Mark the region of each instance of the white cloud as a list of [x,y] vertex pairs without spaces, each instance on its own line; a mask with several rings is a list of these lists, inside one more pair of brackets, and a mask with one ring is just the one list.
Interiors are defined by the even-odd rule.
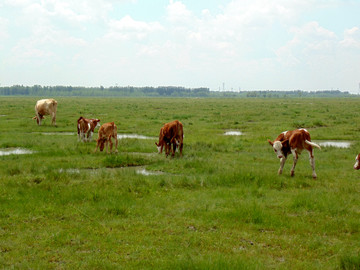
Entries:
[[344,33],[344,38],[340,43],[342,47],[350,49],[352,48],[355,49],[360,49],[360,30],[358,27],[354,27],[350,29],[346,29]]
[[[9,36],[8,30],[9,20],[4,18],[1,18],[0,16],[0,41],[1,39],[4,43],[4,40],[8,38]],[[2,45],[0,42],[0,47],[1,49]]]
[[167,7],[167,18],[170,22],[179,23],[189,22],[193,17],[192,12],[189,10],[187,8],[181,1],[176,1],[170,0],[169,4]]
[[148,23],[143,21],[137,21],[133,19],[129,16],[125,16],[120,20],[111,20],[108,24],[109,28],[109,32],[107,33],[106,37],[121,39],[125,40],[134,38],[137,39],[142,39],[146,37],[151,33],[163,30],[163,28],[160,23],[156,22],[152,22]]
[[[6,58],[6,63],[16,69],[27,63],[44,67],[46,73],[51,66],[58,66],[61,72],[47,77],[69,79],[70,83],[88,85],[95,83],[106,85],[117,83],[140,85],[178,84],[191,87],[208,86],[214,90],[225,81],[228,87],[248,89],[288,89],[320,87],[330,74],[336,74],[336,67],[342,66],[347,71],[359,66],[355,63],[360,47],[360,29],[350,24],[340,32],[338,22],[317,20],[317,11],[321,11],[322,18],[327,9],[339,6],[346,7],[343,0],[225,0],[217,1],[222,4],[216,8],[204,5],[204,9],[195,11],[191,2],[185,5],[185,1],[169,0],[165,6],[159,6],[159,1],[154,2],[154,9],[146,12],[160,14],[159,10],[164,11],[156,18],[149,19],[144,11],[138,12],[133,7],[142,7],[139,0],[33,0],[5,0],[0,5],[0,39],[8,41],[0,45],[12,53],[0,55]],[[354,75],[354,71],[342,74],[345,79]],[[299,82],[298,77],[314,78]],[[40,82],[44,79],[40,76],[31,79]],[[338,27],[332,27],[333,22]]]

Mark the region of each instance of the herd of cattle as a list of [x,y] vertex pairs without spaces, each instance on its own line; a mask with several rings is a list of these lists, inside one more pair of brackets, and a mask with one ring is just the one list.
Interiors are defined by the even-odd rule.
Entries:
[[[92,136],[96,127],[100,127],[98,133],[97,146],[96,144],[95,153],[99,148],[101,152],[106,145],[106,151],[108,154],[108,144],[110,144],[110,152],[112,152],[113,144],[112,139],[115,139],[115,152],[117,152],[118,143],[117,134],[117,128],[114,122],[106,123],[100,126],[100,119],[88,119],[80,116],[77,122],[77,128],[78,140],[83,142],[92,141]],[[155,142],[159,153],[162,153],[164,146],[166,155],[167,157],[172,150],[172,155],[174,157],[177,146],[179,146],[180,156],[182,156],[183,142],[183,126],[181,122],[176,120],[169,123],[167,123],[160,129],[159,142]],[[52,124],[56,126],[56,121],[57,101],[53,99],[43,99],[37,101],[35,107],[35,117],[32,118],[37,120],[37,124],[40,125],[45,115],[50,115],[52,118]]]
[[[277,173],[281,175],[288,155],[293,154],[293,165],[291,171],[291,176],[294,176],[295,171],[295,167],[297,163],[299,154],[305,149],[309,154],[310,163],[312,170],[312,177],[316,179],[315,162],[313,152],[313,146],[321,149],[318,144],[311,142],[310,133],[305,129],[297,129],[283,132],[273,141],[268,140],[280,160],[280,167]],[[78,140],[84,142],[92,140],[92,136],[96,127],[99,127],[97,143],[95,153],[99,147],[102,152],[105,146],[108,154],[108,144],[110,144],[110,152],[112,152],[113,143],[112,138],[115,140],[115,152],[117,152],[118,143],[117,136],[117,128],[114,122],[106,123],[100,126],[100,119],[87,119],[81,116],[77,121],[77,128]],[[162,153],[164,146],[167,157],[172,150],[172,156],[175,156],[176,147],[179,147],[180,155],[182,157],[183,141],[183,126],[180,121],[176,120],[166,124],[160,129],[159,138],[159,143],[155,142],[159,153]],[[53,99],[43,99],[37,101],[35,107],[35,116],[33,119],[37,119],[37,124],[41,126],[41,122],[45,115],[51,115],[52,119],[52,124],[56,126],[56,119],[57,101]],[[355,160],[354,169],[360,170],[360,154],[358,154]]]

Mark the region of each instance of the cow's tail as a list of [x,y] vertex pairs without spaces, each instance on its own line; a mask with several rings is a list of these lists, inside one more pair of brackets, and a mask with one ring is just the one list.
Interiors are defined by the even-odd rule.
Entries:
[[305,140],[306,143],[314,147],[316,147],[320,149],[322,148],[317,144],[307,140]]

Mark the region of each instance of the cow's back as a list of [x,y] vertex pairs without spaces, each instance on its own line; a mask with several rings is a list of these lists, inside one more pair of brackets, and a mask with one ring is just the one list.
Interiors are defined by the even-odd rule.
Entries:
[[57,101],[53,99],[43,99],[37,101],[35,107],[35,111],[40,114],[43,115],[52,114],[50,113],[55,113],[57,108]]
[[109,136],[117,136],[117,128],[114,122],[110,122],[112,123],[105,123],[100,127],[98,132],[99,136],[99,138],[105,138]]

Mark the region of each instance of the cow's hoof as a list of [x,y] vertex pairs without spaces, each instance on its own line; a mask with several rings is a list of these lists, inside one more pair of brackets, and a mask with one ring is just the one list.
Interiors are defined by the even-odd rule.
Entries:
[[295,174],[294,171],[291,171],[291,177],[294,177]]

